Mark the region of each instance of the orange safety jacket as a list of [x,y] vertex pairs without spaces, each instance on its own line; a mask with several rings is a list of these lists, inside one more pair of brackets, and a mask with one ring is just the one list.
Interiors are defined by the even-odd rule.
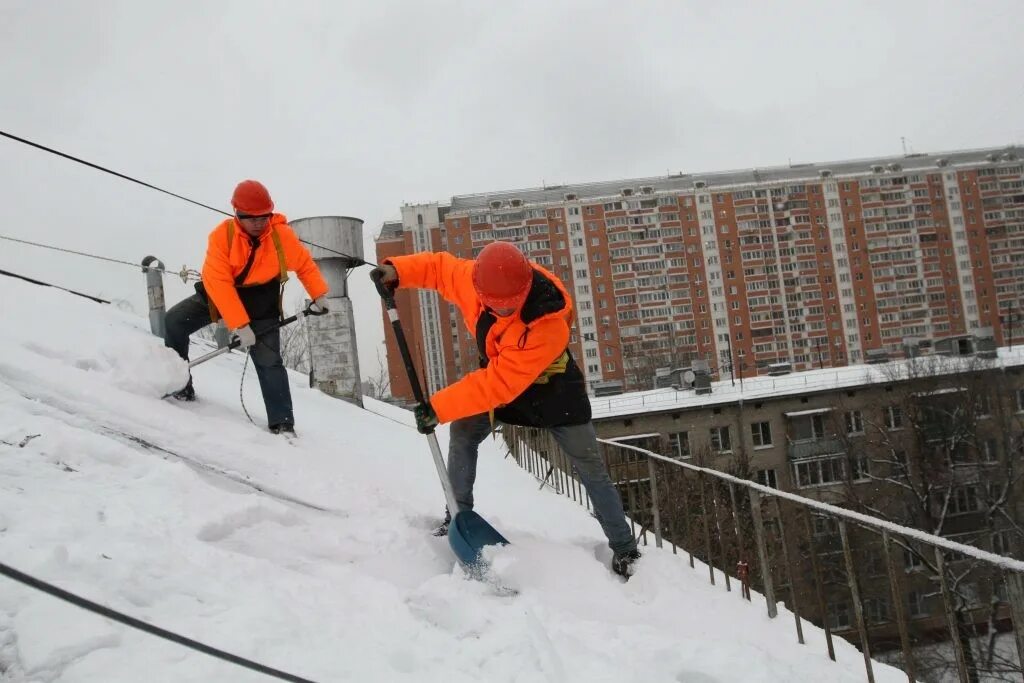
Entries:
[[242,273],[252,251],[251,239],[234,217],[224,220],[209,235],[207,252],[202,271],[202,285],[211,304],[211,316],[215,321],[222,315],[227,329],[234,330],[249,323],[250,317],[237,288],[257,287],[277,281],[283,287],[288,271],[296,272],[310,298],[314,299],[327,293],[329,288],[307,249],[298,239],[284,215],[274,213],[267,227],[260,236],[256,254],[244,281],[236,288],[235,279]]
[[482,367],[466,375],[458,381],[434,394],[430,402],[440,422],[445,423],[464,417],[491,412],[502,422],[545,427],[587,423],[591,417],[585,382],[568,349],[572,304],[567,291],[557,277],[539,265],[531,263],[534,273],[530,293],[514,315],[497,317],[481,303],[472,282],[473,261],[457,258],[445,252],[426,252],[384,259],[396,268],[399,288],[424,288],[436,290],[444,299],[458,307],[468,328],[475,335]]

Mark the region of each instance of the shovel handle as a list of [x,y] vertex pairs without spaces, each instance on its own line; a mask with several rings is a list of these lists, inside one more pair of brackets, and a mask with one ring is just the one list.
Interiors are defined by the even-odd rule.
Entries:
[[399,318],[397,307],[394,296],[394,289],[382,282],[383,274],[375,269],[370,276],[377,290],[384,302],[388,315],[412,390],[415,400],[422,405],[426,405],[426,399],[417,375],[405,336]]

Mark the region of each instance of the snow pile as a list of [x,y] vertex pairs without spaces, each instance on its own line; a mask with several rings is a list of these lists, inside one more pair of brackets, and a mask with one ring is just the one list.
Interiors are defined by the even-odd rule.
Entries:
[[[477,490],[478,510],[513,542],[493,553],[494,574],[520,593],[511,598],[463,575],[445,541],[428,534],[443,509],[443,498],[424,439],[412,429],[409,413],[370,400],[368,412],[307,389],[305,377],[293,376],[298,438],[294,444],[266,432],[257,382],[250,368],[244,388],[245,403],[259,426],[248,423],[237,398],[243,357],[235,353],[200,366],[194,373],[200,403],[183,404],[158,397],[183,383],[184,369],[148,332],[147,320],[59,292],[0,277],[0,556],[1,561],[148,622],[316,681],[575,681],[660,682],[864,680],[862,658],[854,648],[837,641],[839,664],[828,661],[822,632],[805,624],[808,645],[797,645],[790,614],[769,621],[762,601],[746,603],[670,553],[648,548],[634,579],[624,585],[606,568],[610,555],[596,522],[573,502],[543,491],[492,442],[483,445]],[[100,618],[5,579],[0,581],[0,667],[11,680],[58,682],[265,681],[261,676]],[[900,671],[878,664],[877,681],[905,680]]]

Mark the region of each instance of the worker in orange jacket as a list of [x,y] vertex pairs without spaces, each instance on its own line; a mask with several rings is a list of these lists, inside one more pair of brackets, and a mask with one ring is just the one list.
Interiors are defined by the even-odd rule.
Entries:
[[[231,200],[236,215],[221,222],[209,235],[207,252],[202,271],[202,281],[196,285],[196,294],[178,303],[167,312],[165,344],[176,350],[183,359],[188,360],[189,336],[201,328],[222,318],[241,348],[249,350],[260,383],[271,433],[294,433],[294,418],[287,374],[281,357],[279,330],[274,326],[282,317],[281,296],[290,271],[295,271],[318,311],[327,312],[328,286],[308,251],[300,242],[282,214],[274,212],[274,204],[266,188],[256,180],[245,180],[236,187]],[[196,396],[191,377],[186,387],[173,395],[179,400],[194,401]]]
[[[396,288],[431,288],[457,307],[477,343],[481,367],[436,393],[414,411],[418,429],[425,434],[439,423],[451,423],[447,468],[459,510],[471,510],[479,445],[492,430],[495,419],[505,423],[549,429],[579,474],[613,553],[612,569],[627,578],[640,555],[625,516],[621,499],[600,456],[585,381],[569,349],[572,303],[566,288],[554,274],[527,259],[513,244],[495,241],[484,248],[475,260],[459,259],[446,252],[427,252],[388,258],[376,270],[384,284]],[[450,513],[435,534],[446,535]]]

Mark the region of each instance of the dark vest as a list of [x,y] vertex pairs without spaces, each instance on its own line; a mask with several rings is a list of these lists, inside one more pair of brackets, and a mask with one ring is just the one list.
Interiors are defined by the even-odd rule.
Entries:
[[[505,424],[539,427],[552,427],[588,423],[591,418],[591,408],[584,378],[567,347],[564,354],[521,394],[505,406],[495,409],[495,417]],[[566,302],[561,290],[543,274],[534,269],[530,292],[519,314],[527,329],[526,335],[530,334],[530,324],[543,316],[565,309]],[[485,310],[479,318],[475,329],[481,368],[488,366],[489,360],[486,354],[486,340],[491,328],[496,323],[496,316],[489,310]]]

